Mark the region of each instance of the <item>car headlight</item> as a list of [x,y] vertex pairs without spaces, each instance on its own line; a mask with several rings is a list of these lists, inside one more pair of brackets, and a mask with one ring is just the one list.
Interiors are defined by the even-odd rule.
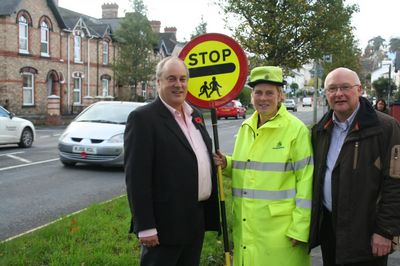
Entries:
[[67,138],[68,134],[69,133],[65,133],[61,135],[59,139],[59,141],[62,141]]
[[110,143],[123,143],[124,141],[124,134],[118,134],[120,135],[116,135],[112,137],[107,141]]

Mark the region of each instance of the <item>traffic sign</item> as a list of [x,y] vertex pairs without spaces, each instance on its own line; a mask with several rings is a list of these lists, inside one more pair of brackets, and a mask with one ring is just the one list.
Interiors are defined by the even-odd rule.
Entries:
[[236,98],[243,88],[247,78],[248,72],[248,67],[247,58],[241,46],[235,40],[228,36],[216,33],[208,33],[198,36],[185,45],[179,55],[179,58],[185,62],[189,70],[189,75],[187,100],[196,106],[207,109],[210,109],[222,106]]

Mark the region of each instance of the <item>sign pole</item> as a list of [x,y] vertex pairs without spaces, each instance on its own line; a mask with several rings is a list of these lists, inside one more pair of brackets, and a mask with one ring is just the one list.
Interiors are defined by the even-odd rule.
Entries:
[[[225,256],[226,266],[230,266],[229,242],[228,235],[226,216],[225,201],[225,194],[223,189],[223,185],[222,170],[221,165],[217,166],[218,181],[220,196],[220,202],[222,221],[223,237]],[[216,154],[219,149],[219,142],[218,133],[217,118],[216,109],[212,107],[211,111],[212,125],[213,129],[214,145]]]

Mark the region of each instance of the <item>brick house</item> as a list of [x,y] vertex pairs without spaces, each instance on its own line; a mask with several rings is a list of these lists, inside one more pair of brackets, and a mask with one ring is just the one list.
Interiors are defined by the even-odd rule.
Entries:
[[[58,6],[58,0],[0,0],[0,33],[2,37],[0,41],[0,103],[10,98],[10,109],[13,113],[37,123],[61,124],[65,117],[76,114],[95,101],[102,100],[125,99],[125,95],[129,94],[130,87],[118,86],[115,81],[112,69],[107,65],[118,57],[118,47],[113,37],[113,32],[119,28],[118,5],[114,4],[102,4],[103,12],[102,19],[96,19]],[[155,81],[144,81],[139,85],[138,94],[148,98],[155,95]],[[148,55],[154,60],[159,60],[168,55],[163,46],[152,55]]]

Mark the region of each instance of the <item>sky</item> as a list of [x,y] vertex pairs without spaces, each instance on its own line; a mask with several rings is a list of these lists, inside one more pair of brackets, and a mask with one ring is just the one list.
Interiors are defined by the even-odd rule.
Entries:
[[[204,22],[207,22],[207,33],[215,32],[230,35],[230,33],[224,26],[223,16],[219,14],[219,7],[212,4],[212,0],[142,0],[147,7],[149,20],[157,20],[161,21],[161,32],[166,27],[177,27],[177,41],[190,40],[190,36],[201,22],[202,14]],[[400,37],[400,25],[398,16],[396,16],[400,10],[400,1],[396,0],[346,0],[344,4],[358,4],[361,12],[353,14],[352,24],[356,27],[355,34],[356,38],[359,39],[359,46],[362,50],[366,47],[368,40],[379,35],[388,42],[393,37]],[[115,3],[119,5],[119,17],[124,17],[124,11],[132,11],[130,0],[111,0],[107,1],[91,0],[59,0],[59,6],[97,18],[101,18],[102,14],[102,4],[107,3]]]

